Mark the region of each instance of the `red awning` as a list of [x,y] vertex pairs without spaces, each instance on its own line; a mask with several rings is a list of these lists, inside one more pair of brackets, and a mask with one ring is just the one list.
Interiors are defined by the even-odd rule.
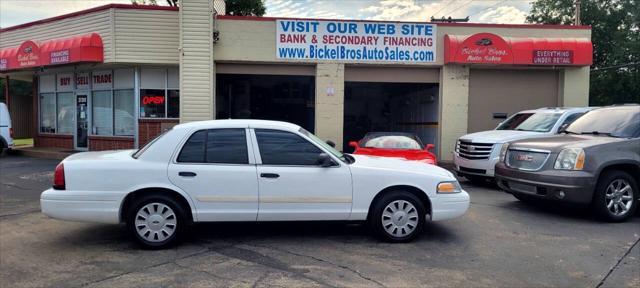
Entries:
[[537,65],[576,66],[590,66],[592,62],[593,45],[588,38],[545,38],[515,37],[502,37],[489,33],[479,33],[470,36],[450,35],[445,35],[445,63],[476,64]]
[[67,38],[44,41],[39,43],[30,40],[24,42],[18,47],[7,48],[0,50],[0,71],[5,71],[22,69],[45,66],[87,62],[103,62],[103,44],[100,35],[96,33],[92,33],[83,35]]

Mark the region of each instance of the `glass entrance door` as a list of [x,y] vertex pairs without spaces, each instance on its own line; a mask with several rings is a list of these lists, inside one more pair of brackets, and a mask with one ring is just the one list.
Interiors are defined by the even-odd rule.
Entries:
[[88,94],[78,94],[76,98],[76,123],[75,144],[75,148],[81,150],[87,149],[88,145],[88,128],[89,124],[88,105]]

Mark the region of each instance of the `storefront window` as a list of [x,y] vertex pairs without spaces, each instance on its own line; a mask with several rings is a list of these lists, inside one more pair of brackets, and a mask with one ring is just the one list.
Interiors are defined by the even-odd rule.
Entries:
[[93,108],[92,112],[93,118],[92,125],[92,129],[93,135],[113,135],[113,121],[111,91],[93,91],[92,104]]
[[179,86],[178,68],[142,68],[140,76],[140,118],[179,118],[179,89],[176,88]]
[[134,127],[135,123],[134,114],[134,90],[114,90],[114,123],[115,135],[124,136],[129,136],[134,134]]
[[165,118],[165,109],[166,103],[165,90],[153,89],[142,89],[140,93],[140,102],[141,108],[140,117],[147,118]]
[[62,134],[73,134],[73,124],[75,110],[74,103],[74,92],[58,92],[57,95],[57,133]]
[[45,133],[56,133],[56,108],[55,93],[41,93],[40,96],[40,132]]
[[168,90],[167,118],[179,118],[179,94],[180,94],[179,90]]

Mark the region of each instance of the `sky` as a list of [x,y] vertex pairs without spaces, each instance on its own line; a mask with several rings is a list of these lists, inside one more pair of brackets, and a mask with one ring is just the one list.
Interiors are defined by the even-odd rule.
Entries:
[[[265,16],[307,18],[354,19],[402,21],[426,21],[433,16],[439,18],[443,16],[457,18],[463,18],[470,15],[470,22],[485,23],[498,23],[519,24],[524,22],[532,0],[265,0],[267,11]],[[125,3],[130,4],[132,0],[0,0],[0,27],[8,27],[37,20],[77,11],[111,3]],[[157,0],[159,4],[164,4],[165,0]]]

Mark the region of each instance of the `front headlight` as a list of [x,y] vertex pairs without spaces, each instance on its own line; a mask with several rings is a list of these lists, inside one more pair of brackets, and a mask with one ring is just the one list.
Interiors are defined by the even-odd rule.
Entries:
[[446,194],[457,193],[461,193],[462,189],[458,181],[447,181],[445,182],[440,182],[437,186],[437,193]]
[[559,153],[554,165],[554,169],[569,170],[582,170],[584,166],[585,158],[585,154],[583,149],[579,148],[568,148],[564,149]]
[[505,143],[503,144],[502,144],[499,157],[500,157],[499,160],[500,162],[504,162],[505,161],[507,150],[508,152],[509,143]]

